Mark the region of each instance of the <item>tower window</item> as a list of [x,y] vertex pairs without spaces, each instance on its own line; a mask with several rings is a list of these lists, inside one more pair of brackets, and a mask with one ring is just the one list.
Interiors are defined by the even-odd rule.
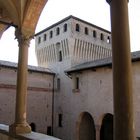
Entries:
[[107,39],[107,43],[110,43],[110,37],[108,35]]
[[101,33],[100,38],[102,40],[104,40],[104,37],[103,33]]
[[58,114],[58,126],[61,127],[62,127],[62,121],[63,115],[62,114]]
[[41,37],[38,37],[38,44],[42,43],[41,42]]
[[68,31],[67,30],[67,24],[65,22],[63,29],[64,27],[64,32]]
[[59,62],[63,61],[62,60],[62,51],[59,51]]
[[44,39],[42,40],[46,41],[47,37],[46,33],[45,35],[44,33]]
[[60,33],[60,28],[58,26],[56,29],[56,35],[59,35]]
[[74,29],[78,32],[80,32],[80,28],[79,24],[76,24],[76,29]]
[[88,35],[88,29],[89,28],[85,27],[85,34]]
[[53,36],[53,31],[50,31],[50,38],[54,37]]
[[93,32],[93,36],[95,39],[97,35],[95,29]]
[[60,45],[60,42],[58,42],[57,44],[56,42],[57,55],[57,59],[59,62],[62,61],[62,49]]

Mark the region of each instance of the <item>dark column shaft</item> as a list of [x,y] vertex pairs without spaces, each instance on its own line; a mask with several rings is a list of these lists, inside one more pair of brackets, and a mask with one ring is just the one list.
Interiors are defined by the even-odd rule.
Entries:
[[112,46],[113,66],[113,82],[114,102],[114,140],[134,140],[134,126],[133,111],[133,107],[132,80],[131,63],[130,42],[129,32],[128,11],[128,1],[126,0],[107,0],[110,4],[111,14],[111,19],[112,39]]

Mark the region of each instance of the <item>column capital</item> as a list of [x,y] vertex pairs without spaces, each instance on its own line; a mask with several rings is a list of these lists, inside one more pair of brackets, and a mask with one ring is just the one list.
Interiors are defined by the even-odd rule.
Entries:
[[107,3],[110,4],[112,0],[106,0]]
[[32,36],[24,35],[20,29],[18,27],[15,31],[15,35],[17,40],[18,40],[18,44],[19,46],[23,46],[24,45],[29,47],[30,41],[33,37]]

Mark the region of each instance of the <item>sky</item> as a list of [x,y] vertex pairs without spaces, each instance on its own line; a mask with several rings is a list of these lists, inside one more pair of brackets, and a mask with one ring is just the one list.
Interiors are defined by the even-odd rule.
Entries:
[[[42,12],[37,25],[36,29],[36,33],[59,21],[60,20],[70,15],[72,15],[82,19],[91,23],[98,26],[108,30],[111,31],[110,18],[110,7],[106,2],[106,0],[54,0],[48,0],[48,1]],[[140,43],[140,0],[129,0],[129,5],[128,3],[129,11],[129,15],[130,35],[131,51],[135,51],[140,50],[139,41]],[[14,34],[15,30],[12,26],[5,32],[4,33],[0,41],[0,60],[4,60],[14,62],[18,62],[18,44]],[[31,65],[37,65],[37,63],[35,53],[35,42],[33,38],[30,44],[29,53],[28,64]]]

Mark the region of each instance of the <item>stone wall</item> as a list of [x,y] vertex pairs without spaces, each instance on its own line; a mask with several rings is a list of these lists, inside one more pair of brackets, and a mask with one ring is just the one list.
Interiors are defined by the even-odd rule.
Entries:
[[[70,116],[71,116],[69,121],[71,121],[71,130],[72,136],[71,140],[76,138],[78,134],[77,133],[77,124],[78,124],[81,113],[86,112],[88,112],[92,117],[94,121],[96,130],[96,140],[99,140],[100,132],[102,124],[103,119],[106,114],[113,114],[113,93],[112,72],[112,68],[109,67],[105,67],[86,70],[81,71],[72,73],[72,79],[76,78],[74,77],[79,77],[79,89],[77,90],[72,90],[74,91],[69,94],[69,99],[71,100],[71,104],[69,106],[71,109]],[[140,137],[140,119],[139,121],[140,115],[140,108],[139,104],[140,100],[140,94],[139,96],[140,86],[139,87],[140,79],[140,61],[136,61],[138,62],[133,62],[132,66],[133,74],[133,86],[134,110],[134,114],[136,131],[136,137]],[[67,120],[65,118],[63,121],[65,124]],[[72,84],[73,84],[74,80],[71,80]],[[126,113],[128,112],[123,112]]]
[[[47,128],[50,127],[52,128],[52,111],[53,83],[53,79],[54,75],[52,74],[40,72],[30,70],[28,73],[28,77],[27,104],[27,120],[29,124],[31,123],[35,124],[35,127],[36,131],[47,134]],[[9,67],[2,67],[1,65],[0,70],[0,123],[6,124],[9,125],[13,123],[14,122],[15,112],[15,107],[16,89],[16,79],[17,69],[13,67],[7,68]]]

